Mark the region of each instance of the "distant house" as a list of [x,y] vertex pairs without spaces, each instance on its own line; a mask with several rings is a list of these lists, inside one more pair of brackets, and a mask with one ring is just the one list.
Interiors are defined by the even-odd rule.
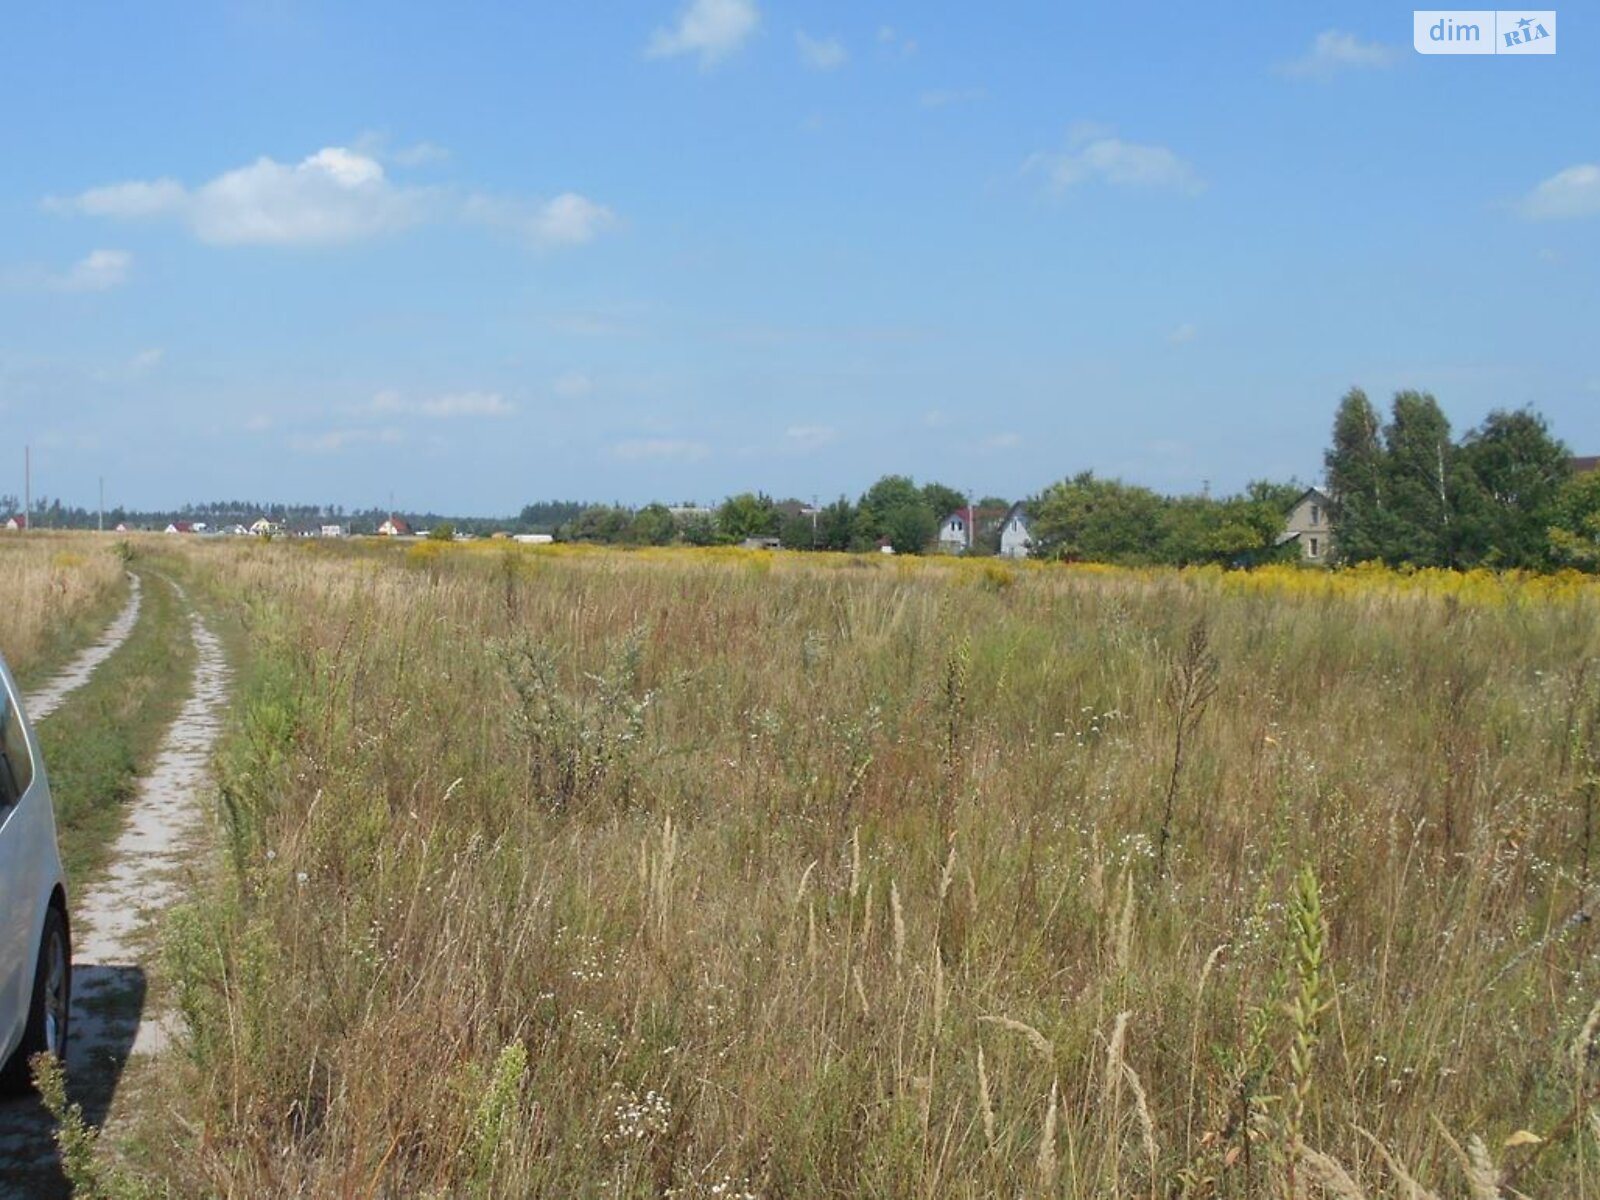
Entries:
[[282,528],[280,524],[262,516],[252,523],[249,528],[249,532],[257,536],[268,537],[280,533]]
[[128,526],[124,522],[119,522],[115,527],[114,532],[119,533],[124,533],[128,532]]
[[754,537],[744,539],[740,544],[742,549],[753,550],[777,550],[782,548],[781,538],[773,537]]
[[1569,459],[1573,475],[1581,475],[1593,472],[1600,468],[1600,456],[1582,456]]
[[512,536],[514,541],[521,544],[544,545],[554,543],[554,535],[546,534],[517,534]]
[[1031,519],[1024,503],[1019,501],[1012,506],[1003,519],[1000,529],[999,554],[1003,557],[1017,559],[1030,557],[1034,544],[1030,523]]
[[411,536],[411,530],[407,522],[402,518],[392,515],[379,526],[377,531],[380,536],[398,537]]
[[970,553],[975,547],[977,539],[993,533],[1009,515],[1009,510],[998,508],[989,508],[966,506],[947,515],[941,523],[936,539],[938,549],[943,552],[957,554]]
[[324,538],[339,538],[344,536],[344,531],[343,527],[337,524],[323,524],[320,529],[320,536]]
[[11,517],[5,523],[4,528],[9,531],[16,531],[25,530],[28,526],[28,517],[22,513]]
[[1329,496],[1318,488],[1309,488],[1293,505],[1286,521],[1284,534],[1279,540],[1280,546],[1294,541],[1299,543],[1302,560],[1309,563],[1324,564],[1333,560],[1334,544],[1331,522],[1332,501]]

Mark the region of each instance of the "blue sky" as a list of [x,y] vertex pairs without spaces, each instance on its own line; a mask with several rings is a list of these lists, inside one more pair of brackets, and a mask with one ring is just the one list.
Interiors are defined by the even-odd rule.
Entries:
[[35,491],[89,504],[103,475],[109,504],[149,507],[228,497],[506,513],[535,498],[711,500],[746,488],[825,499],[893,471],[1014,498],[1086,467],[1167,490],[1233,489],[1256,477],[1315,479],[1338,395],[1357,382],[1381,401],[1400,386],[1432,389],[1461,431],[1495,408],[1534,404],[1578,452],[1600,452],[1600,12],[1562,8],[1555,57],[1423,57],[1411,51],[1411,9],[1376,2],[1216,7],[786,3],[775,0],[642,0],[617,6],[259,3],[37,6],[11,12],[0,52],[0,492],[21,492],[22,444],[34,446]]

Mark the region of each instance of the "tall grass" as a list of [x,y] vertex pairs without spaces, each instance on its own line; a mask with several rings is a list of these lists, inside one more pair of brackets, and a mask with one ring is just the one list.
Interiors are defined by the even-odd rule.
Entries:
[[110,618],[127,593],[121,557],[114,542],[84,535],[0,533],[0,652],[15,675],[31,684],[93,636]]
[[[1600,594],[1591,586],[1439,578],[1084,571],[708,555],[346,550],[275,545],[190,548],[191,570],[237,613],[255,648],[220,769],[230,867],[216,888],[172,923],[169,967],[190,1034],[157,1119],[195,1132],[151,1170],[180,1193],[328,1195],[1263,1196],[1346,1187],[1358,1194],[1460,1194],[1496,1174],[1534,1195],[1594,1192],[1592,1009],[1600,989],[1581,855],[1598,770]],[[1205,667],[1204,705],[1180,674],[1190,659]]]

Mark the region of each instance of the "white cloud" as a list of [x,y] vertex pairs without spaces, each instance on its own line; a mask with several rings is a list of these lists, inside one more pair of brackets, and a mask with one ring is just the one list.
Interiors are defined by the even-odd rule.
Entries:
[[916,39],[909,36],[905,36],[893,26],[885,24],[880,26],[877,32],[877,40],[881,44],[895,48],[905,55],[910,55],[915,53],[918,47]]
[[71,292],[104,291],[118,287],[127,281],[133,259],[130,253],[118,250],[96,249],[76,263],[65,274],[49,277],[48,284],[54,290]]
[[1111,135],[1104,127],[1080,123],[1070,130],[1067,151],[1034,153],[1024,164],[1024,171],[1043,173],[1050,191],[1060,195],[1085,182],[1101,182],[1112,186],[1170,190],[1192,195],[1202,192],[1206,185],[1189,163],[1165,146],[1129,142]]
[[420,399],[408,398],[393,390],[385,390],[376,394],[363,410],[368,413],[418,416],[436,419],[488,416],[498,417],[511,415],[516,409],[500,394],[492,392],[465,392]]
[[297,435],[289,440],[290,447],[302,453],[323,454],[337,453],[350,448],[363,445],[395,445],[403,440],[403,433],[394,427],[376,430],[350,429],[328,431],[318,434]]
[[627,440],[613,445],[608,452],[612,458],[626,462],[661,461],[694,462],[708,458],[711,449],[704,442],[670,438]]
[[450,153],[448,149],[426,141],[422,141],[396,151],[390,156],[397,165],[405,167],[417,167],[444,162],[449,159]]
[[516,410],[500,393],[468,392],[447,395],[423,400],[417,406],[416,411],[425,416],[435,418],[447,418],[481,416],[509,416]]
[[248,418],[245,423],[245,429],[250,432],[258,433],[270,430],[273,426],[273,420],[269,415],[257,413]]
[[462,209],[464,219],[510,231],[536,247],[551,248],[580,245],[588,242],[618,222],[612,210],[570,191],[543,203],[532,204],[504,198],[479,195],[469,197]]
[[250,165],[227,172],[192,190],[172,180],[122,183],[88,190],[77,197],[55,204],[90,215],[129,219],[172,217],[184,222],[201,241],[220,245],[342,242],[392,232],[425,219],[436,197],[426,190],[391,185],[377,160],[341,147],[327,147],[291,166],[263,156]]
[[954,89],[934,89],[922,92],[920,102],[923,107],[933,109],[980,101],[988,98],[986,89],[979,87]]
[[348,148],[357,154],[404,168],[415,168],[448,161],[451,156],[450,151],[446,148],[425,140],[395,149],[390,149],[388,135],[382,131],[369,130],[360,133]]
[[552,385],[552,389],[558,397],[568,400],[576,400],[584,398],[592,394],[594,387],[593,379],[586,371],[573,370],[564,373],[556,379]]
[[997,450],[1013,449],[1022,446],[1022,439],[1020,435],[1014,432],[1002,432],[985,437],[982,444],[986,449]]
[[1580,164],[1565,169],[1538,184],[1517,206],[1524,217],[1535,220],[1574,218],[1600,215],[1600,164]]
[[1194,341],[1198,335],[1197,326],[1192,322],[1182,322],[1168,334],[1168,341],[1175,345],[1187,344]]
[[796,31],[797,52],[802,63],[815,70],[830,71],[842,66],[848,58],[848,51],[837,38],[815,38],[802,31]]
[[265,244],[270,245],[343,243],[392,233],[429,221],[464,220],[513,227],[541,247],[586,243],[616,221],[609,209],[571,191],[542,203],[391,181],[374,154],[342,147],[327,147],[291,166],[264,156],[191,189],[172,179],[124,182],[90,189],[74,197],[46,199],[46,207],[93,216],[131,220],[165,218],[179,221],[203,242],[219,245]]
[[1363,41],[1352,34],[1335,30],[1318,33],[1310,50],[1300,58],[1281,64],[1277,68],[1279,73],[1292,78],[1307,78],[1325,81],[1344,70],[1382,68],[1393,64],[1400,57],[1394,48],[1377,43]]
[[760,15],[754,0],[692,0],[679,15],[676,25],[670,29],[659,29],[654,32],[645,52],[649,57],[672,57],[685,54],[698,54],[702,67],[710,66],[736,51],[759,25]]
[[597,234],[615,223],[615,217],[611,210],[575,193],[562,194],[537,208],[531,228],[536,241],[549,245],[578,245],[592,240]]
[[784,435],[786,443],[790,446],[803,452],[814,451],[832,443],[838,439],[838,431],[833,426],[814,425],[795,425],[787,428]]
[[101,383],[121,384],[136,380],[158,368],[164,360],[164,350],[158,346],[139,351],[126,360],[111,367],[93,369],[88,372],[90,378]]
[[923,419],[925,425],[931,428],[944,428],[951,424],[951,419],[946,413],[939,409],[933,409],[925,413]]
[[187,191],[175,180],[164,178],[150,182],[135,181],[90,189],[73,200],[46,202],[53,206],[74,207],[88,215],[132,218],[151,217],[165,214],[186,203]]

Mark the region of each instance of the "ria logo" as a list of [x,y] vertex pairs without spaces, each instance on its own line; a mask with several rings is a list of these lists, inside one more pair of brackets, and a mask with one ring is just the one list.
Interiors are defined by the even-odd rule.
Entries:
[[[1506,47],[1526,47],[1539,40],[1550,39],[1553,47],[1553,38],[1544,24],[1539,22],[1536,18],[1523,15],[1516,23],[1516,27],[1501,34]],[[1551,25],[1554,25],[1552,13]]]
[[1556,11],[1550,10],[1414,10],[1414,48],[1420,54],[1554,54],[1556,50]]

